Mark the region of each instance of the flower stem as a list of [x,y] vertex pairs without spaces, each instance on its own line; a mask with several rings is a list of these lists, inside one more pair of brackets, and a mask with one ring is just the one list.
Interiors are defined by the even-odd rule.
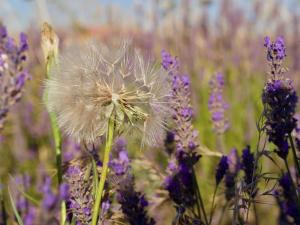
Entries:
[[292,136],[291,135],[290,133],[289,135],[289,139],[291,146],[293,155],[294,161],[297,171],[297,172],[300,177],[300,167],[296,152],[295,147]]
[[212,222],[214,211],[214,207],[215,199],[218,187],[218,185],[216,185],[213,196],[212,204],[211,208],[210,217],[209,224],[213,223]]
[[[52,130],[54,137],[55,145],[56,159],[57,177],[59,186],[62,182],[62,172],[61,165],[62,161],[61,150],[61,134],[57,124],[56,116],[54,113],[50,113],[50,118]],[[63,225],[65,224],[66,218],[66,205],[65,201],[62,201],[61,206],[61,219],[60,224]]]
[[195,184],[196,184],[196,194],[198,195],[198,199],[200,204],[200,207],[202,211],[204,217],[205,223],[207,225],[209,224],[205,210],[204,204],[202,198],[200,191],[200,188],[196,177],[194,168],[193,167],[193,171],[192,171]]
[[103,164],[100,180],[98,187],[98,191],[96,193],[96,198],[93,211],[92,220],[92,225],[96,225],[97,224],[98,216],[101,212],[101,208],[100,206],[104,188],[106,178],[108,169],[109,158],[112,146],[114,130],[114,124],[115,126],[114,119],[112,118],[109,119],[108,131],[106,139],[106,143],[104,155]]
[[[61,135],[57,122],[57,118],[55,114],[55,113],[50,112],[49,115],[55,144],[56,162],[58,184],[59,186],[62,182],[62,168],[61,164],[62,162],[61,143],[62,145]],[[56,65],[58,62],[58,45],[56,46],[52,46],[53,48],[45,49],[44,50],[45,57],[46,61],[46,71],[47,77],[49,77],[52,67]],[[44,43],[49,41],[53,39],[54,37],[58,39],[51,26],[47,24],[44,24],[42,30],[42,47]],[[61,219],[60,224],[64,225],[66,220],[66,205],[65,201],[62,201],[61,206]],[[46,91],[44,94],[44,100],[46,104],[48,100],[48,95]],[[48,33],[46,32],[50,32],[51,31],[52,36]],[[56,48],[55,52],[54,49],[55,48]]]

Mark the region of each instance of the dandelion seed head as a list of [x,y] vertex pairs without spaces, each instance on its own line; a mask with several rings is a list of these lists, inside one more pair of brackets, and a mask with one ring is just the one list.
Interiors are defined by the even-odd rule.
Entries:
[[57,114],[59,126],[69,135],[74,137],[79,141],[83,141],[89,143],[94,142],[96,138],[105,134],[107,130],[108,122],[110,118],[114,120],[116,130],[120,133],[129,134],[137,134],[142,135],[142,144],[153,145],[157,145],[163,141],[165,124],[165,120],[169,114],[168,100],[169,92],[168,77],[166,72],[151,61],[141,57],[139,53],[132,48],[130,44],[124,43],[121,47],[113,48],[109,48],[106,46],[88,45],[70,48],[63,52],[56,67],[52,70],[50,78],[46,82],[46,88],[48,92],[48,107],[50,111]]

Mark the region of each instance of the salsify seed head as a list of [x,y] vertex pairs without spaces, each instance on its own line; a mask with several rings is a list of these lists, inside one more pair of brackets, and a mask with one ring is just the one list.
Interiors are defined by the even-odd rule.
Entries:
[[47,104],[49,110],[57,114],[59,126],[69,135],[74,137],[78,140],[88,143],[94,142],[96,138],[105,134],[107,130],[109,118],[114,120],[115,128],[119,133],[130,134],[138,134],[142,135],[142,144],[155,145],[160,144],[164,136],[165,120],[169,114],[168,99],[169,93],[168,76],[166,72],[150,60],[146,60],[136,51],[132,47],[128,42],[124,42],[121,47],[109,48],[106,46],[94,45],[76,46],[64,51],[59,59],[58,65],[52,70],[50,78],[46,82],[46,88],[48,96]]

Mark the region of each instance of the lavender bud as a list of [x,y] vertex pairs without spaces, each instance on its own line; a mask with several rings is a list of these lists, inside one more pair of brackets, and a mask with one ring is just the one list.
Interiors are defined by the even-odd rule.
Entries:
[[216,181],[217,186],[221,181],[225,175],[229,167],[228,160],[227,156],[222,156],[217,167],[216,172],[216,173],[215,177]]

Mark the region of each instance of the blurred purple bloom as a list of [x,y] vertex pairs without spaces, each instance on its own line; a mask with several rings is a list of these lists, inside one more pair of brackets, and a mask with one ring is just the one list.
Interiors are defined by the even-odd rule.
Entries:
[[27,51],[28,49],[28,44],[27,35],[25,33],[21,32],[20,35],[20,47],[19,51],[22,52]]
[[166,152],[170,155],[174,152],[175,146],[175,135],[173,131],[167,131],[166,137],[164,143],[165,148]]
[[67,200],[69,195],[69,185],[65,183],[62,183],[59,187],[59,195],[61,200]]
[[20,34],[20,42],[18,46],[15,41],[15,40],[7,35],[6,28],[0,24],[0,97],[0,129],[2,129],[4,125],[5,119],[10,109],[14,104],[20,100],[25,81],[29,79],[29,75],[26,69],[23,65],[23,61],[27,59],[25,55],[28,48],[27,36],[23,33]]
[[146,209],[146,206],[148,206],[148,202],[145,198],[145,197],[142,193],[135,191],[134,183],[134,179],[132,175],[128,174],[127,174],[120,184],[118,190],[117,195],[117,199],[119,203],[121,206],[122,211],[127,221],[132,225],[154,225],[155,223],[154,219],[150,217],[148,217]]
[[235,149],[232,149],[228,155],[229,172],[235,174],[237,174],[241,167],[241,165],[240,158],[238,154],[237,149],[233,148]]
[[44,209],[49,211],[54,209],[58,199],[57,200],[57,196],[52,192],[51,187],[52,182],[50,177],[47,176],[45,179],[41,189],[43,194],[43,196],[42,205]]
[[164,184],[165,187],[168,192],[170,197],[178,206],[191,207],[196,203],[196,192],[193,177],[193,167],[199,160],[200,156],[195,153],[187,153],[182,151],[177,154],[177,159],[178,163],[177,168],[173,162],[169,163],[169,167],[170,175],[166,177]]
[[164,50],[163,49],[161,53],[162,59],[162,65],[164,69],[172,73],[172,70],[178,70],[179,64],[176,57],[174,59],[171,55],[171,54]]
[[285,49],[285,45],[283,37],[279,36],[279,38],[278,36],[275,42],[272,42],[269,36],[265,37],[265,41],[264,45],[267,49],[267,60],[271,62],[278,61],[280,61],[284,59],[286,55]]
[[228,157],[226,156],[222,156],[217,167],[216,172],[216,173],[215,177],[216,181],[217,186],[221,181],[225,175],[229,167],[228,161]]
[[190,83],[190,79],[188,75],[184,75],[180,74],[179,69],[179,63],[176,57],[172,57],[169,53],[163,50],[161,54],[162,58],[162,64],[165,70],[168,71],[172,84],[172,89],[171,106],[173,110],[173,119],[175,123],[174,130],[174,139],[176,144],[175,146],[177,152],[184,151],[191,152],[197,148],[198,144],[196,140],[197,138],[197,133],[194,129],[192,124],[193,110],[191,106],[191,102],[190,95],[191,97]]
[[66,162],[70,161],[75,158],[79,156],[81,152],[80,149],[80,144],[76,142],[69,138],[68,139],[67,138],[63,144],[63,150],[64,148],[63,155],[63,161]]
[[210,113],[211,111],[211,116],[213,124],[214,131],[218,134],[222,134],[223,133],[229,128],[229,124],[228,120],[225,115],[226,110],[228,109],[228,105],[223,99],[224,78],[222,73],[217,73],[210,81],[210,97],[208,102],[208,106]]
[[36,213],[35,208],[33,207],[29,207],[27,214],[24,217],[24,225],[35,225]]
[[246,184],[250,185],[254,180],[253,176],[255,176],[254,172],[255,168],[254,161],[254,154],[250,152],[250,147],[249,145],[243,150],[242,155],[242,169],[244,170],[245,174],[245,180]]
[[126,149],[126,143],[124,139],[120,138],[118,138],[115,143],[114,151],[118,154],[118,157],[111,160],[109,164],[110,166],[113,170],[116,175],[124,175],[127,171],[129,168],[129,160],[128,153]]
[[[283,77],[282,75],[284,71],[281,69],[282,65],[281,64],[271,63],[271,78],[265,85],[262,96],[262,101],[264,105],[264,115],[266,119],[265,124],[265,129],[269,137],[269,141],[274,143],[278,147],[277,151],[276,151],[281,158],[286,159],[288,152],[289,147],[287,142],[287,138],[296,127],[296,120],[294,116],[295,114],[298,98],[295,90],[290,79]],[[283,45],[283,40],[278,38],[277,45]]]
[[227,201],[231,200],[235,195],[235,189],[236,179],[235,181],[237,174],[231,173],[230,172],[226,174],[225,179],[225,196]]
[[[298,202],[297,204],[297,199],[294,197],[297,196],[297,195],[293,187],[294,187],[293,182],[290,177],[288,173],[286,173],[282,175],[282,176],[279,180],[279,184],[282,189],[282,194],[280,194],[277,190],[275,193],[275,197],[276,197],[283,215],[282,216],[283,221],[285,219],[287,215],[293,218],[295,223],[296,224],[300,224],[300,210]],[[283,214],[284,215],[286,216],[284,218]]]

